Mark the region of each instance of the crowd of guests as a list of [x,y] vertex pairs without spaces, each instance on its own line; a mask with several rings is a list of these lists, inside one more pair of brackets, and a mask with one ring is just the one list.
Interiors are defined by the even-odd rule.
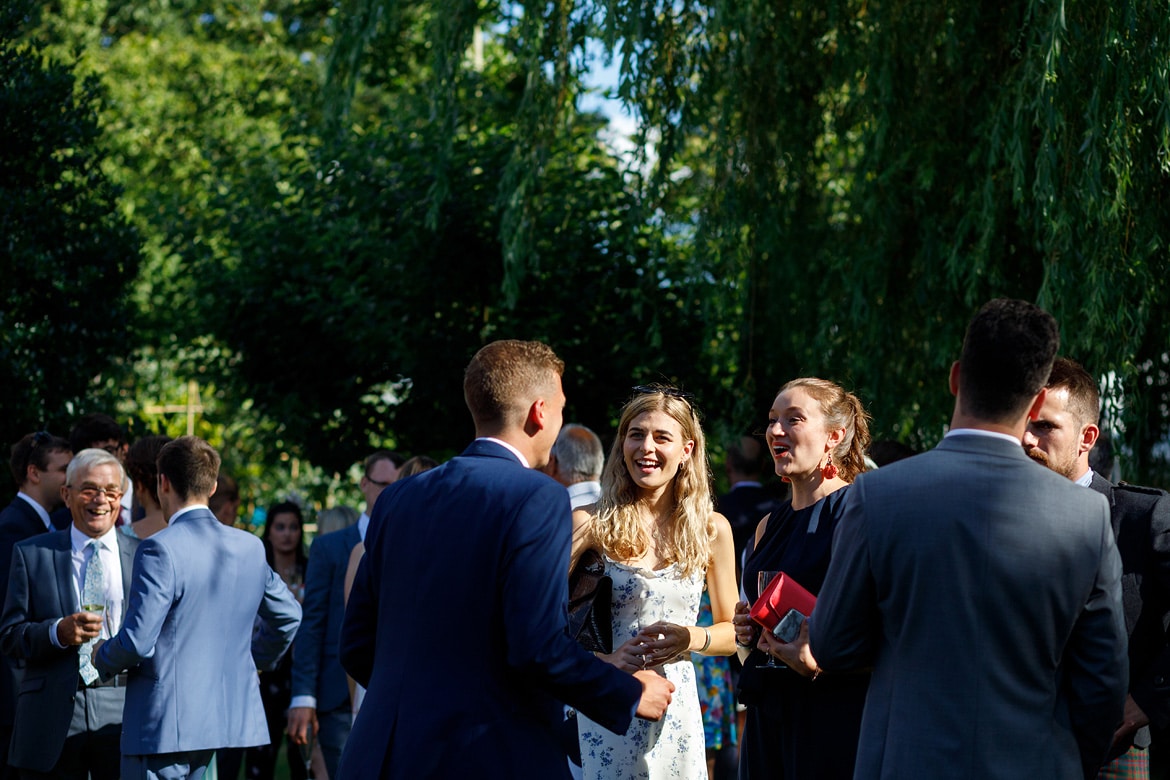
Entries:
[[[714,496],[700,409],[692,396],[671,385],[638,385],[623,404],[608,456],[593,430],[564,422],[563,362],[540,342],[493,341],[472,358],[463,381],[477,439],[447,464],[378,450],[362,463],[363,512],[319,513],[319,534],[306,554],[304,512],[294,501],[269,506],[261,539],[233,527],[241,497],[210,446],[193,437],[145,437],[127,448],[116,422],[91,415],[66,440],[36,432],[13,445],[11,466],[20,494],[0,516],[0,648],[10,669],[0,670],[0,743],[6,772],[31,777],[169,777],[272,778],[278,746],[287,737],[292,778],[462,777],[619,779],[623,778],[1165,777],[1163,732],[1170,724],[1170,501],[1161,490],[1114,484],[1088,466],[1100,432],[1097,384],[1083,367],[1058,355],[1057,323],[1033,304],[996,299],[975,314],[949,378],[956,408],[943,443],[921,456],[892,443],[873,444],[863,401],[835,382],[810,376],[787,380],[766,412],[762,432],[727,446],[728,493]],[[600,557],[610,589],[611,650],[587,652],[566,631],[567,576],[587,555]],[[751,606],[780,574],[818,599],[794,633],[781,638],[751,618]]]

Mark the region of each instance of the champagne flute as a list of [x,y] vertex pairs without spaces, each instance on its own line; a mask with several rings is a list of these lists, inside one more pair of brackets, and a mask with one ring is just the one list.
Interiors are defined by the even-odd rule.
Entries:
[[[761,570],[758,574],[757,587],[758,585],[758,596],[762,596],[764,592],[773,579],[781,574],[781,571],[767,570]],[[760,666],[775,669],[784,668],[782,664],[777,663],[775,657],[770,653],[766,653],[768,661]]]

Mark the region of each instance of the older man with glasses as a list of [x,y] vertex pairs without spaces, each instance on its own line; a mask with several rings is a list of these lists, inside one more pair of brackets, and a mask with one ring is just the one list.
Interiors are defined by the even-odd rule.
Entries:
[[21,693],[16,706],[10,762],[23,778],[113,779],[119,777],[119,743],[125,694],[125,675],[101,681],[91,661],[95,642],[112,637],[121,620],[138,540],[116,531],[115,522],[127,480],[118,458],[102,449],[83,449],[68,465],[63,496],[73,519],[70,529],[36,536],[15,545],[9,587],[0,624],[0,651],[24,665]]

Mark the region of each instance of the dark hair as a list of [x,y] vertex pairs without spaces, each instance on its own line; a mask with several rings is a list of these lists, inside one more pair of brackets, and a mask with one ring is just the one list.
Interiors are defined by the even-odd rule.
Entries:
[[125,462],[125,470],[132,481],[136,492],[148,494],[158,504],[157,485],[157,478],[158,472],[157,463],[159,453],[165,445],[172,440],[170,436],[160,435],[155,435],[141,438],[131,446],[127,454]]
[[763,472],[762,460],[763,446],[758,440],[752,437],[744,436],[728,446],[726,454],[726,462],[732,471],[747,476],[760,476]]
[[270,567],[274,567],[274,553],[270,541],[271,527],[276,516],[280,514],[293,514],[297,519],[300,530],[300,538],[295,551],[297,569],[303,574],[307,562],[307,557],[304,547],[304,521],[301,507],[293,501],[286,501],[275,504],[268,509],[261,538],[264,545],[267,562]]
[[466,369],[464,379],[464,398],[477,427],[495,429],[520,423],[528,405],[534,397],[551,388],[553,377],[563,376],[564,364],[548,345],[535,341],[502,340],[490,343],[477,352]]
[[411,458],[404,462],[399,470],[398,477],[399,480],[433,469],[440,465],[436,460],[425,455],[419,455]]
[[392,451],[383,449],[375,452],[366,457],[363,463],[363,475],[368,478],[372,470],[377,463],[384,460],[390,461],[396,469],[400,468],[406,460],[399,453]]
[[996,299],[984,304],[968,326],[960,359],[959,391],[962,412],[979,419],[1004,423],[1023,414],[1036,394],[1044,387],[1059,346],[1058,324],[1049,313],[1035,305],[1021,300]]
[[101,413],[92,413],[82,416],[72,428],[69,435],[69,443],[73,452],[79,452],[84,449],[93,447],[96,443],[112,439],[121,444],[125,442],[125,434],[123,429],[113,418]]
[[239,490],[236,480],[229,475],[221,472],[217,475],[216,484],[216,490],[209,500],[209,507],[213,513],[217,513],[219,509],[230,501],[239,499]]
[[69,442],[62,438],[43,431],[26,435],[12,445],[10,453],[10,470],[16,486],[18,490],[27,481],[27,472],[30,465],[42,471],[48,470],[50,455],[54,452],[72,452]]
[[1058,357],[1054,362],[1046,386],[1050,389],[1067,389],[1069,396],[1068,408],[1082,426],[1088,424],[1098,425],[1100,410],[1100,397],[1097,383],[1081,364],[1068,358]]
[[859,474],[866,470],[865,453],[870,441],[868,423],[870,418],[857,396],[831,381],[814,377],[801,377],[788,382],[778,391],[777,395],[791,389],[800,388],[819,404],[826,430],[845,429],[845,436],[832,452],[833,461],[839,469],[841,478],[847,482],[853,482]]
[[881,467],[897,461],[911,457],[917,454],[916,450],[906,444],[890,439],[873,441],[868,450],[868,455],[877,467]]
[[192,498],[206,498],[210,496],[216,485],[220,464],[220,456],[213,447],[205,441],[195,436],[182,436],[166,444],[159,453],[157,464],[159,473],[167,478],[179,498],[185,501]]

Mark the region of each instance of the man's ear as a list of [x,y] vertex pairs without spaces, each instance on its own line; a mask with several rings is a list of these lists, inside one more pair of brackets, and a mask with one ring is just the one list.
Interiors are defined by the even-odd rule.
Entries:
[[959,361],[955,360],[952,364],[949,375],[949,390],[952,395],[957,396],[959,391],[959,386],[960,366]]
[[1078,455],[1083,454],[1091,450],[1094,446],[1100,434],[1100,430],[1097,425],[1090,423],[1083,426],[1080,433],[1080,440],[1078,443]]
[[1048,388],[1047,387],[1041,389],[1035,398],[1028,412],[1028,420],[1034,420],[1038,419],[1041,410],[1045,402],[1048,392]]
[[34,465],[30,463],[26,468],[26,482],[36,485],[39,485],[41,481],[40,470]]
[[531,403],[527,411],[524,423],[525,432],[530,436],[534,435],[542,430],[546,427],[546,423],[545,398],[539,397]]

